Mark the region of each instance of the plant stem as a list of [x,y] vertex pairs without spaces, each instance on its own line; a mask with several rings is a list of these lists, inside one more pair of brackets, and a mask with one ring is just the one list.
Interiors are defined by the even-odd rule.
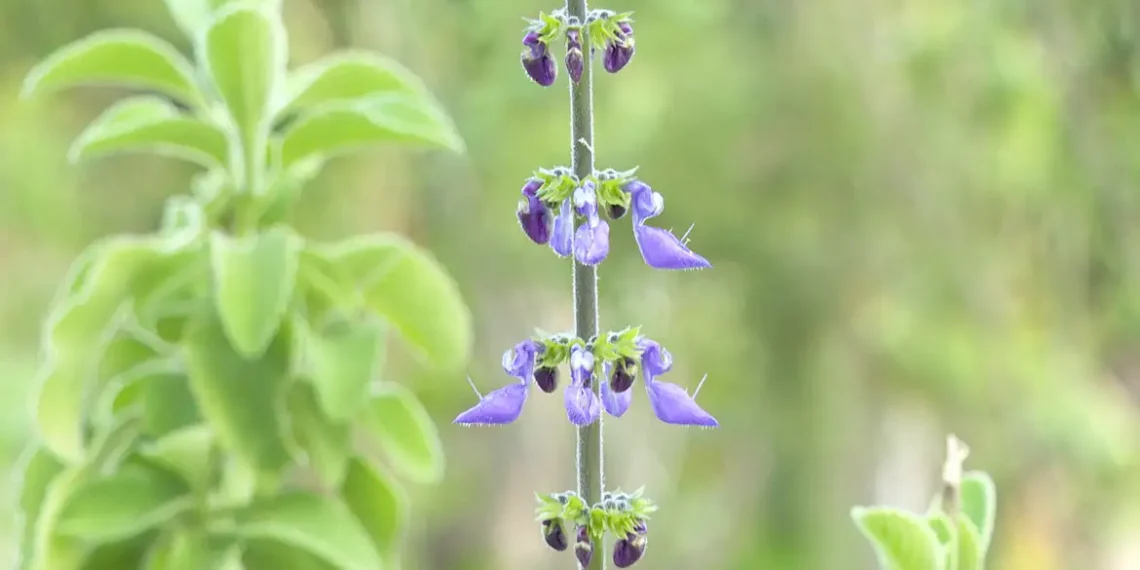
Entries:
[[[579,82],[569,81],[571,120],[571,166],[575,175],[581,180],[592,174],[594,169],[592,80],[592,55],[587,43],[582,76]],[[588,426],[577,428],[577,493],[591,506],[599,501],[604,487],[604,455],[602,418]],[[572,267],[574,298],[575,332],[578,338],[587,340],[599,333],[596,267],[583,265],[574,260]],[[566,0],[566,13],[584,24],[588,11],[587,0]],[[604,543],[595,544],[592,558],[587,570],[600,570],[605,568],[606,552]]]

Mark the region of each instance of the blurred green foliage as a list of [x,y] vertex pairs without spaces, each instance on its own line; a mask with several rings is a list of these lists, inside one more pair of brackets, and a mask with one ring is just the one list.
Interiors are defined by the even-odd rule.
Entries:
[[[606,426],[611,485],[646,486],[660,504],[645,565],[654,568],[873,568],[874,560],[846,513],[853,504],[888,504],[921,510],[935,482],[942,432],[953,430],[972,444],[972,464],[994,475],[1002,500],[989,569],[1135,568],[1140,525],[1137,450],[1140,383],[1140,260],[1129,248],[1140,236],[1140,6],[1130,0],[963,2],[632,0],[613,9],[637,11],[638,56],[620,75],[597,77],[598,167],[632,168],[669,202],[661,225],[695,223],[691,245],[714,263],[711,271],[674,277],[645,270],[628,240],[617,241],[601,276],[603,327],[633,322],[671,348],[677,380],[710,374],[700,400],[723,424],[717,431],[676,431],[651,425],[644,408]],[[528,83],[518,65],[521,19],[553,6],[533,2],[285,0],[295,66],[336,47],[378,48],[420,74],[454,116],[470,151],[466,159],[382,151],[333,164],[301,199],[302,229],[316,238],[379,228],[403,231],[439,254],[473,305],[479,338],[471,374],[481,388],[503,383],[497,356],[534,325],[554,331],[570,326],[569,267],[520,235],[512,216],[520,185],[533,168],[565,163],[569,141],[565,96]],[[67,263],[87,240],[120,229],[150,230],[165,197],[186,186],[190,169],[159,158],[115,158],[74,170],[63,163],[67,142],[119,93],[84,92],[32,103],[17,102],[19,82],[35,60],[72,39],[104,27],[143,26],[177,42],[177,29],[154,0],[11,0],[0,4],[0,269],[5,277],[0,306],[5,456],[10,461],[26,436],[26,391],[35,366],[39,319]],[[534,400],[516,430],[441,430],[449,456],[448,476],[418,517],[406,567],[470,570],[545,567],[555,563],[530,521],[531,490],[573,486],[573,436],[553,398]],[[436,376],[393,354],[394,366],[421,377],[414,387],[437,421],[446,421],[471,400],[462,378]]]

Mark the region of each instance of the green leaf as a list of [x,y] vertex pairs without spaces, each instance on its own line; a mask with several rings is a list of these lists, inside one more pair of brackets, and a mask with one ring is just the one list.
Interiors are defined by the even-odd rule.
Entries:
[[104,241],[90,247],[77,263],[83,266],[81,284],[66,287],[51,315],[45,328],[44,348],[47,357],[39,377],[35,420],[44,444],[54,453],[68,462],[79,462],[84,454],[81,424],[96,374],[101,350],[110,340],[110,335],[121,321],[120,310],[142,268],[162,255],[155,241],[133,236],[121,236]]
[[472,319],[455,282],[432,255],[401,236],[389,234],[354,237],[337,245],[313,247],[323,257],[331,261],[362,295],[367,308],[385,319],[398,330],[403,338],[422,351],[423,355],[440,368],[450,370],[462,368],[468,362],[472,348]]
[[57,532],[93,543],[107,543],[132,537],[165,522],[192,506],[192,500],[185,485],[159,471],[130,466],[106,478],[92,481],[79,486],[60,511]]
[[263,233],[241,238],[230,237],[220,232],[212,233],[210,240],[210,248],[215,302],[225,333],[239,353],[248,358],[256,358],[265,351],[279,329],[295,288],[301,240],[285,227],[275,227]]
[[958,547],[957,562],[957,570],[983,570],[985,553],[982,548],[980,533],[972,521],[965,518],[959,518],[958,525],[957,543]]
[[168,433],[140,451],[142,456],[182,477],[193,490],[206,490],[210,485],[216,465],[213,449],[215,440],[213,432],[205,424],[195,424]]
[[280,10],[281,0],[164,0],[167,8],[176,24],[188,36],[193,37],[210,22],[216,12],[224,6],[238,2],[255,2],[277,11]]
[[353,458],[349,465],[347,474],[341,489],[341,496],[371,538],[374,545],[389,566],[397,566],[409,509],[405,494],[395,481],[360,458]]
[[445,465],[444,453],[437,429],[423,405],[412,392],[394,382],[379,385],[362,419],[363,423],[375,437],[389,459],[392,466],[404,476],[415,482],[427,484],[438,482],[442,477]]
[[358,304],[357,295],[354,282],[349,277],[337,264],[324,255],[325,251],[307,244],[300,256],[299,278],[308,292],[320,294],[328,304],[334,307],[345,309],[355,308]]
[[326,561],[340,570],[379,570],[383,567],[380,556],[372,544],[369,537],[349,509],[337,499],[306,492],[294,492],[277,496],[255,504],[238,514],[236,532],[241,538],[270,540],[304,550]]
[[334,102],[342,102],[390,92],[426,97],[427,90],[422,81],[411,71],[393,59],[374,53],[349,51],[332,54],[295,70],[289,76],[287,86],[288,97],[283,109],[306,108]]
[[184,341],[185,359],[190,378],[190,386],[202,414],[223,447],[238,454],[249,466],[262,473],[275,473],[290,462],[291,455],[283,439],[285,432],[282,414],[288,381],[289,357],[289,339],[283,334],[278,336],[259,359],[247,360],[230,346],[218,320],[207,316],[191,326]]
[[73,492],[85,478],[85,470],[81,467],[68,467],[56,475],[47,487],[33,531],[32,547],[22,553],[19,566],[20,570],[79,570],[83,562],[87,549],[85,545],[77,539],[56,533],[56,522],[61,508]]
[[339,567],[328,562],[316,555],[302,549],[267,540],[253,540],[245,543],[242,561],[244,565],[244,570],[338,570]]
[[201,104],[202,97],[194,78],[193,66],[169,43],[139,30],[126,29],[100,31],[56,51],[34,68],[25,80],[22,91],[25,97],[84,84],[106,84],[153,89],[189,104]]
[[295,382],[290,390],[289,403],[290,415],[297,443],[306,452],[309,462],[324,483],[330,487],[337,487],[343,479],[351,444],[349,426],[344,423],[338,423],[323,413],[312,385],[305,382]]
[[17,485],[19,489],[19,510],[17,514],[19,533],[19,547],[20,559],[15,570],[26,570],[29,562],[28,557],[35,547],[36,534],[35,529],[52,483],[66,467],[46,449],[34,443],[24,453],[19,462]]
[[464,152],[465,146],[449,117],[431,101],[422,96],[396,93],[390,93],[347,102],[327,104],[300,118],[282,135],[280,159],[284,168],[314,157],[326,158],[382,143],[395,143],[447,149],[457,152]]
[[996,487],[992,479],[987,473],[979,471],[971,471],[964,474],[960,492],[961,498],[962,512],[975,526],[979,532],[980,544],[983,553],[988,551],[994,530],[996,511]]
[[236,556],[228,543],[217,539],[213,539],[200,528],[179,525],[171,528],[153,543],[142,566],[142,570],[224,570],[229,559]]
[[185,374],[161,372],[149,376],[144,380],[145,384],[142,395],[143,429],[144,433],[153,437],[160,437],[183,428],[198,424],[202,419],[201,412],[196,404],[190,380]]
[[[204,28],[198,42],[199,56],[238,130],[248,144],[256,142],[256,137],[267,131],[271,112],[272,97],[284,80],[286,60],[286,33],[279,15],[269,8],[245,3],[235,3],[219,10],[209,25]],[[256,149],[247,146],[246,152],[264,153],[264,148],[259,145]]]
[[148,548],[153,541],[153,532],[139,535],[127,540],[98,545],[85,557],[81,570],[112,570],[137,569],[145,560]]
[[879,507],[867,508],[857,507],[852,510],[851,515],[858,528],[871,542],[885,570],[944,570],[945,561],[941,545],[935,533],[924,520],[916,515],[895,509]]
[[227,136],[218,128],[204,121],[182,113],[165,99],[149,96],[140,96],[122,100],[106,110],[79,135],[69,151],[69,157],[74,162],[104,155],[128,152],[147,152],[184,159],[209,168],[225,166],[228,155]]
[[373,320],[350,326],[333,327],[320,334],[312,333],[306,335],[305,352],[308,371],[315,388],[323,413],[335,421],[344,422],[350,421],[367,402],[369,394],[369,385],[380,371],[383,359],[383,347],[385,328],[382,323]]

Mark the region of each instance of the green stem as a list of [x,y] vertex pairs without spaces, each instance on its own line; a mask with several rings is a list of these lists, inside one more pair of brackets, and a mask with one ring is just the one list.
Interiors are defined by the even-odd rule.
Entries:
[[[587,44],[582,76],[579,82],[569,81],[571,117],[571,166],[575,175],[582,180],[594,172],[592,77],[592,58]],[[599,501],[604,487],[604,455],[602,419],[577,430],[577,492],[591,506]],[[597,272],[595,267],[582,265],[574,261],[572,268],[574,296],[575,333],[578,338],[587,340],[599,333],[597,287]],[[585,23],[588,10],[586,0],[566,0],[566,13]],[[601,570],[605,568],[606,552],[604,542],[595,543],[591,563],[585,570]]]

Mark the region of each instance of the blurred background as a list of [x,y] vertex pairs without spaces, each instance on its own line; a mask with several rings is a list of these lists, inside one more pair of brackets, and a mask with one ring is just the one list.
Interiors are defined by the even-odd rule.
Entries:
[[[691,233],[691,246],[714,263],[711,272],[664,273],[643,266],[624,220],[614,225],[613,252],[601,271],[602,327],[638,324],[672,351],[677,365],[667,379],[691,388],[708,373],[699,401],[722,422],[718,430],[685,429],[657,423],[640,389],[630,415],[605,424],[608,484],[630,490],[644,484],[663,509],[652,523],[646,569],[864,570],[874,567],[871,550],[848,519],[850,506],[878,503],[923,510],[937,488],[946,432],[958,433],[974,450],[966,466],[991,471],[999,488],[998,532],[990,570],[1136,570],[1140,565],[1140,257],[1130,245],[1140,240],[1140,4],[1132,0],[799,0],[625,0],[607,8],[636,11],[638,56],[620,75],[596,74],[598,168],[640,166],[639,175],[667,198],[660,225]],[[569,141],[565,75],[549,90],[530,84],[519,66],[521,18],[558,6],[529,0],[284,0],[294,64],[306,63],[335,48],[360,47],[392,54],[425,78],[453,115],[470,149],[467,156],[385,149],[333,162],[307,192],[300,225],[310,237],[333,239],[359,231],[399,230],[432,249],[453,272],[476,316],[478,345],[469,373],[484,392],[505,383],[499,355],[536,327],[559,331],[572,325],[569,265],[523,237],[513,216],[520,186],[533,168],[566,163]],[[96,236],[156,228],[163,198],[185,190],[194,167],[159,158],[121,156],[74,168],[64,157],[71,138],[121,92],[91,88],[27,103],[16,99],[23,76],[37,60],[59,46],[101,28],[137,25],[187,48],[159,0],[2,0],[0,8],[0,463],[6,472],[29,437],[27,412],[41,317],[71,258]],[[534,493],[574,487],[573,434],[558,398],[535,391],[519,423],[505,429],[460,429],[447,422],[476,400],[463,377],[434,375],[405,360],[390,373],[420,394],[439,421],[450,472],[442,486],[415,490],[415,527],[405,566],[409,570],[513,570],[569,567],[569,559],[546,548],[533,521]],[[11,551],[12,516],[0,518],[0,550]]]

